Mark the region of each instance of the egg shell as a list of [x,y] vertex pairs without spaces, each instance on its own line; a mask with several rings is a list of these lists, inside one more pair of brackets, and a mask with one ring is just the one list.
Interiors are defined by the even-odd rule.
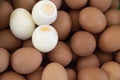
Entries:
[[54,3],[50,1],[46,0],[42,0],[44,1],[38,1],[34,6],[32,10],[32,15],[34,22],[38,25],[44,25],[51,24],[56,20],[57,16],[57,9]]
[[16,9],[11,13],[10,20],[10,29],[11,31],[14,35],[16,37],[19,39],[24,40],[29,39],[32,35],[33,30],[35,29],[35,25],[32,18],[31,14],[26,10],[22,8],[18,8]]
[[50,25],[40,25],[42,26],[38,26],[34,31],[32,37],[32,42],[34,47],[40,51],[45,53],[50,51],[54,49],[57,44],[58,40],[58,35],[56,30]]
[[77,73],[75,72],[76,71],[71,68],[67,68],[66,70],[68,75],[68,80],[76,80],[77,78]]
[[53,62],[55,63],[49,63],[45,68],[43,71],[41,80],[68,80],[68,76],[66,71],[64,67],[60,64]]
[[118,51],[117,54],[116,56],[115,54],[115,58],[116,62],[120,63],[120,51]]
[[120,5],[119,0],[112,0],[112,4],[111,4],[110,8],[117,9],[118,9]]

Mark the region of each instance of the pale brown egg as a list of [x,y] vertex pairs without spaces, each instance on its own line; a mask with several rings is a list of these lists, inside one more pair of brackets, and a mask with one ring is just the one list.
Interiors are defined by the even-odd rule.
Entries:
[[111,62],[107,62],[102,65],[101,69],[103,69],[107,74],[109,78],[109,80],[120,80],[120,74],[119,76],[120,72],[120,64],[116,63],[118,62],[109,61]]
[[28,47],[23,47],[25,48],[21,48],[15,51],[12,56],[11,59],[11,64],[13,69],[17,72],[22,74],[26,74],[31,73],[37,69],[40,65],[42,61],[42,56],[40,52],[34,48]]
[[75,72],[76,71],[70,68],[68,68],[66,69],[68,76],[68,80],[76,80],[77,78],[77,73]]
[[0,73],[4,71],[8,68],[10,60],[10,56],[9,52],[5,49],[4,48],[0,48]]
[[58,10],[61,6],[63,1],[63,0],[49,0],[52,1],[56,6]]
[[91,32],[92,33],[99,33],[103,31],[105,29],[106,25],[106,18],[104,14],[98,9],[94,7],[88,7],[84,8],[80,11],[79,16],[79,22],[82,28],[86,30],[87,31]]
[[84,31],[79,31],[75,33],[74,33],[72,37],[70,42],[72,50],[78,55],[81,56],[87,56],[92,54],[96,47],[96,41],[92,34],[88,32]]
[[13,10],[12,6],[9,2],[5,1],[1,0],[3,1],[0,1],[0,29],[8,28],[9,26],[9,21],[10,15]]

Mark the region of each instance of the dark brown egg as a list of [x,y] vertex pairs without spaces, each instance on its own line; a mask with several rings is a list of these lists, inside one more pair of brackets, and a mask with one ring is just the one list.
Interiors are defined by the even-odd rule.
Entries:
[[9,25],[9,20],[10,14],[13,10],[13,9],[10,3],[6,1],[2,1],[4,0],[0,1],[0,29],[3,29],[8,27]]
[[34,47],[31,39],[27,39],[29,40],[25,40],[23,43],[23,47]]
[[82,28],[86,30],[87,31],[91,32],[92,33],[99,33],[105,29],[106,25],[106,20],[105,16],[99,9],[92,7],[87,7],[85,8],[80,11],[79,18],[79,22]]
[[60,10],[59,12],[58,10],[58,15],[56,21],[52,24],[55,29],[57,30],[58,34],[59,40],[64,40],[69,34],[71,30],[71,21],[70,16],[67,12]]
[[8,71],[4,72],[1,76],[0,80],[25,80],[27,79],[23,76],[13,71]]
[[66,66],[71,62],[72,58],[72,53],[68,45],[61,41],[59,41],[57,45],[51,52],[47,54],[48,58],[50,61],[59,63],[63,65],[64,66]]
[[95,7],[99,9],[103,12],[104,12],[111,6],[112,2],[112,0],[89,0],[89,5],[93,7]]
[[100,64],[99,60],[95,54],[94,54],[87,56],[83,57],[79,57],[78,61],[77,62],[77,71],[78,71],[86,67],[92,66],[99,67],[100,65]]
[[77,73],[75,72],[76,71],[70,68],[68,68],[66,69],[68,76],[68,80],[76,80],[77,78]]
[[36,70],[40,65],[42,61],[42,56],[40,52],[34,48],[26,47],[22,48],[21,48],[15,51],[12,56],[11,61],[12,68],[17,72],[23,74],[27,74],[32,72]]
[[2,48],[0,48],[0,73],[4,71],[8,68],[10,59],[10,55],[8,51],[6,49]]
[[109,80],[107,75],[102,69],[95,67],[86,67],[84,68],[78,72],[78,80]]
[[119,26],[120,24],[120,11],[116,9],[109,9],[105,14],[107,21],[108,26]]
[[41,76],[44,68],[43,68],[41,65],[38,69],[33,72],[29,74],[27,74],[27,79],[30,80],[41,80]]
[[114,52],[120,49],[120,37],[118,36],[120,33],[120,26],[111,26],[109,27],[100,35],[98,43],[100,49],[105,52]]
[[120,62],[120,51],[118,51],[116,57],[115,55],[115,59],[119,64]]
[[59,9],[61,7],[63,0],[50,0],[56,5],[57,9]]
[[82,8],[87,4],[88,0],[65,0],[65,1],[69,8],[70,7],[72,9],[81,9]]
[[112,4],[111,4],[110,8],[118,9],[120,4],[119,1],[120,0],[112,0]]
[[12,52],[20,47],[21,47],[22,41],[18,39],[13,35],[9,29],[4,29],[6,30],[1,30],[0,33],[0,47],[2,47],[10,51],[11,52]]
[[13,0],[13,4],[14,8],[23,8],[31,12],[32,9],[35,4],[38,0]]
[[106,63],[102,65],[101,69],[102,69],[108,74],[109,80],[120,80],[120,64],[117,63],[117,62],[109,61],[111,62],[106,62]]
[[74,32],[78,31],[82,28],[81,27],[79,23],[79,19],[78,15],[79,17],[79,12],[81,11],[77,10],[70,10],[69,12],[72,22],[72,27],[71,31]]
[[101,64],[103,64],[109,61],[112,61],[113,59],[113,55],[114,54],[105,52],[98,50],[96,51],[95,52],[95,53],[99,60]]
[[95,39],[91,33],[84,31],[79,31],[75,33],[74,34],[71,39],[71,47],[72,49],[77,55],[82,56],[87,56],[92,54],[96,47],[96,43]]

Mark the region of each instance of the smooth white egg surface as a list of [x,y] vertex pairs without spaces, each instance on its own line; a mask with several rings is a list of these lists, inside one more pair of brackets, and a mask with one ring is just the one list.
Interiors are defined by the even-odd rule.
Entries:
[[58,35],[56,30],[50,25],[40,25],[42,26],[38,26],[34,31],[32,37],[32,42],[34,47],[40,51],[45,53],[50,51],[54,49],[57,44],[58,40]]
[[16,9],[11,13],[10,18],[10,29],[11,31],[14,35],[16,37],[19,39],[24,40],[29,39],[32,35],[34,28],[35,30],[35,25],[31,15],[28,11],[22,8],[17,8],[19,9]]
[[40,1],[35,4],[32,10],[32,15],[34,22],[38,25],[42,25],[51,24],[56,20],[57,16],[57,9],[54,3],[48,0],[42,0],[44,1]]

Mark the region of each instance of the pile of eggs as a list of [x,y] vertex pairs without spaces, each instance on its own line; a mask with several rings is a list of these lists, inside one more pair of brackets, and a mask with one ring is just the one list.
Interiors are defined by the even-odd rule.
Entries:
[[0,80],[120,80],[120,35],[119,37],[120,31],[120,17],[119,4],[120,4],[119,0],[0,0]]

